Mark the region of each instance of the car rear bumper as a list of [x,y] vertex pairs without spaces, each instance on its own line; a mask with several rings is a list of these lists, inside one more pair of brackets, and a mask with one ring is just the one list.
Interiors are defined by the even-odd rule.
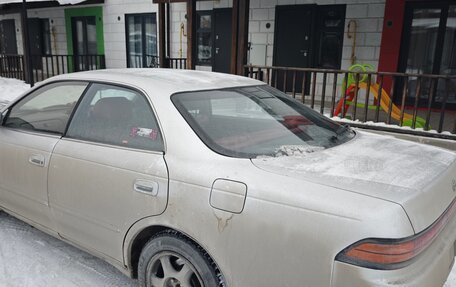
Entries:
[[415,262],[408,266],[397,270],[375,270],[360,267],[341,262],[335,261],[332,275],[331,286],[338,287],[395,286],[399,286],[434,287],[443,286],[454,264],[455,252],[456,230],[456,217],[453,217],[439,235],[429,248],[420,255]]

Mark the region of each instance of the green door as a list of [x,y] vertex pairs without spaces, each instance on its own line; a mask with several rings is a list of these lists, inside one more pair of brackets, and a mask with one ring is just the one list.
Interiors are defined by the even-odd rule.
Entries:
[[103,20],[102,7],[89,7],[85,8],[65,9],[66,30],[67,34],[68,64],[69,72],[77,71],[92,70],[104,68],[104,48],[103,25]]

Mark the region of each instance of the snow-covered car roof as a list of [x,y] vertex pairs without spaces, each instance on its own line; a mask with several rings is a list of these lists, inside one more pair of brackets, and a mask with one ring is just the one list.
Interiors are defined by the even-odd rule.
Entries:
[[169,95],[177,92],[188,91],[216,89],[233,87],[259,85],[264,85],[265,83],[260,81],[245,77],[228,74],[189,70],[150,68],[134,69],[131,68],[127,69],[113,69],[89,71],[60,75],[52,78],[46,81],[65,80],[79,80],[104,81],[132,85],[147,89],[152,89],[156,91],[161,91]]

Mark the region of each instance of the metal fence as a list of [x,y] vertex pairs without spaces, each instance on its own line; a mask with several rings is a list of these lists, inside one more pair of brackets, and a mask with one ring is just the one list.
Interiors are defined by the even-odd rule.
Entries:
[[437,137],[456,139],[456,75],[436,75],[358,71],[262,66],[255,66],[247,65],[245,69],[245,75],[262,81],[298,99],[312,108],[332,118],[337,116],[336,120],[350,119],[350,124],[354,125],[358,123],[369,124],[379,129],[383,122],[386,129],[391,124],[410,127],[401,131],[408,133],[429,135],[428,130],[436,130]]
[[187,59],[185,58],[168,58],[166,59],[167,63],[166,67],[176,69],[186,69],[187,67]]
[[[148,54],[144,55],[129,55],[129,67],[136,68],[143,68],[141,67],[150,68],[156,68],[160,67],[160,63],[158,55],[151,55]],[[186,69],[187,65],[187,61],[186,58],[165,58],[165,63],[164,68],[180,69]]]
[[0,77],[11,78],[15,78],[23,80],[25,79],[24,60],[23,56],[21,55],[0,54]]
[[[42,56],[32,56],[32,73],[34,82],[38,82],[53,76],[73,72],[103,69],[106,67],[105,62],[105,55],[44,55]],[[0,54],[0,77],[15,78],[25,80],[26,77],[24,55],[12,55]]]

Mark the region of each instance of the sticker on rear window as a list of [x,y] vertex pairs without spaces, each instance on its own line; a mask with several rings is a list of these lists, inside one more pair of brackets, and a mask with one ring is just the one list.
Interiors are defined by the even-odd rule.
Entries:
[[158,135],[158,131],[154,129],[145,128],[137,127],[133,127],[130,132],[130,137],[143,137],[148,138],[152,140],[156,140]]

